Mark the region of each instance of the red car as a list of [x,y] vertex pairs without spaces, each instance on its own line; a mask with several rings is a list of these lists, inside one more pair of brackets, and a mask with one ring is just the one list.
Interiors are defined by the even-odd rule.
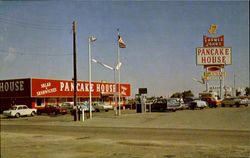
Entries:
[[46,106],[45,108],[41,109],[37,109],[37,114],[40,115],[43,113],[47,113],[48,115],[53,114],[57,115],[58,114],[63,114],[63,115],[67,113],[68,113],[68,109],[67,108],[63,108],[56,106],[58,107],[52,106],[48,105],[50,106]]
[[211,108],[215,107],[214,108],[218,107],[221,103],[221,102],[212,97],[204,97],[206,98],[202,98],[201,100],[206,101],[209,107]]

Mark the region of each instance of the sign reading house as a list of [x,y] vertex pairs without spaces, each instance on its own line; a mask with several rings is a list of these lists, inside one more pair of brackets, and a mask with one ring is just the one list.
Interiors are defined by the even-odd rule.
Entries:
[[231,65],[232,63],[232,48],[230,47],[200,47],[196,48],[196,64],[199,65]]

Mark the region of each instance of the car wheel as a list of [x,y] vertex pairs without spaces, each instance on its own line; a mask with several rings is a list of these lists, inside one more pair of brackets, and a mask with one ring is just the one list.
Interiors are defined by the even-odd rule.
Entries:
[[31,116],[34,116],[35,114],[35,112],[33,110],[31,113]]
[[240,107],[240,104],[238,103],[236,103],[236,107]]
[[108,112],[110,110],[105,110],[105,112]]
[[18,114],[17,112],[15,115],[16,118],[19,118],[20,116],[19,112]]

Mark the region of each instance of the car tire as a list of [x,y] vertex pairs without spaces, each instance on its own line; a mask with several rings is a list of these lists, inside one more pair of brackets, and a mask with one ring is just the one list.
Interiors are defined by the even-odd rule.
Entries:
[[33,110],[31,113],[31,116],[34,116],[35,114],[35,112]]
[[15,115],[16,118],[19,118],[20,116],[19,112],[18,114],[17,112]]
[[163,112],[164,112],[164,108],[160,108],[160,111]]
[[236,107],[240,107],[240,104],[238,103],[236,103]]
[[105,112],[108,112],[110,110],[105,110]]

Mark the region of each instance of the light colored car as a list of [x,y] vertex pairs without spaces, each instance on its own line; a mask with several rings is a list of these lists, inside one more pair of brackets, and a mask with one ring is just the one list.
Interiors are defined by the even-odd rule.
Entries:
[[195,100],[190,103],[189,108],[193,110],[193,109],[198,108],[203,109],[208,107],[207,103],[205,101],[199,100]]
[[34,116],[36,114],[37,110],[38,109],[31,109],[26,106],[27,105],[15,105],[13,106],[8,110],[3,111],[3,115],[9,117],[15,117],[17,118],[21,116]]
[[177,98],[171,98],[167,99],[167,110],[170,110],[175,111],[180,109],[180,103]]
[[227,97],[229,98],[224,98],[221,103],[221,106],[224,107],[228,106],[231,107],[235,105],[237,106],[235,107],[240,107],[240,105],[243,105],[248,106],[247,102],[249,101],[242,99],[241,99],[237,97]]
[[247,98],[242,98],[240,102],[240,105],[245,105],[246,106],[250,105],[250,100]]
[[113,110],[113,106],[111,105],[107,105],[102,102],[96,102],[92,104],[94,105],[93,106],[97,112],[104,110],[104,111],[108,112],[109,110]]

